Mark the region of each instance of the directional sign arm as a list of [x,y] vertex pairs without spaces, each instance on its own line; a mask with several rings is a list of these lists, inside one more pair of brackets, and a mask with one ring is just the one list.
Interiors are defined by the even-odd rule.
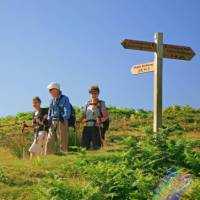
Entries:
[[146,51],[155,52],[156,50],[156,44],[154,42],[150,42],[135,40],[125,39],[121,44],[124,48],[128,49],[137,50]]
[[131,68],[131,73],[136,75],[137,74],[145,73],[154,71],[154,62],[151,62],[147,63],[135,65]]
[[[163,44],[163,57],[166,58],[176,59],[183,60],[191,60],[195,55],[195,53],[192,48],[187,46],[183,46],[167,44]],[[149,42],[145,41],[135,40],[125,39],[121,44],[124,48],[128,49],[145,51],[154,52],[158,51],[157,50],[156,45],[154,42]]]
[[163,45],[164,57],[167,58],[183,60],[188,60],[188,61],[192,59],[195,55],[195,53],[191,47],[185,46],[173,45],[169,44],[165,44]]

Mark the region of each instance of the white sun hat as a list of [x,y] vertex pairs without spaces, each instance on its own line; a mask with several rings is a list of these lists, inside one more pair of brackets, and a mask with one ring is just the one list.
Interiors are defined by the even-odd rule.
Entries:
[[60,84],[56,82],[51,82],[47,87],[48,90],[55,89],[61,90],[60,89]]

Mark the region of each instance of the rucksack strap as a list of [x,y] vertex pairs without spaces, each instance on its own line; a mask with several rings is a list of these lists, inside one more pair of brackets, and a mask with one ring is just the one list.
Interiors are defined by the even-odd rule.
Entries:
[[[90,100],[89,100],[86,105],[85,114],[87,110],[87,109],[89,106],[90,105],[97,105],[95,106],[99,109],[101,117],[103,117],[102,108],[102,102],[104,101],[100,100],[99,100],[97,104],[92,104]],[[99,104],[99,105],[98,106],[98,104]]]
[[[61,94],[59,99],[55,101],[57,102],[55,102],[58,106],[60,102],[60,101],[63,97],[63,95]],[[50,109],[53,105],[53,101],[54,102],[52,98],[50,105]]]

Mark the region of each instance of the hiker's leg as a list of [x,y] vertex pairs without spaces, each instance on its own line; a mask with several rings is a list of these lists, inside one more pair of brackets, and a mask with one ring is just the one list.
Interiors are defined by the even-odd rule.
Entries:
[[38,144],[37,151],[37,155],[45,155],[45,147],[47,135],[47,132],[45,131],[40,131],[38,134]]
[[55,133],[54,127],[52,124],[49,130],[49,132],[47,136],[47,139],[45,147],[45,155],[52,154],[53,152],[55,141],[55,136],[56,138]]
[[47,141],[48,132],[46,130],[43,134],[42,143],[42,149],[41,154],[44,155],[45,155],[45,149]]
[[59,130],[60,134],[59,132],[60,138],[60,149],[64,151],[67,151],[68,147],[68,122],[64,122],[64,123],[59,122]]
[[39,146],[39,136],[38,134],[38,138],[35,138],[30,148],[29,147],[30,157],[31,159],[36,156],[40,155],[39,150],[40,149]]
[[30,152],[30,159],[32,159],[37,156],[36,155],[34,152]]
[[100,128],[96,126],[93,126],[95,127],[91,127],[93,128],[92,133],[92,139],[93,147],[94,149],[98,149],[101,148],[101,136],[100,138],[101,134],[101,128]]
[[90,147],[90,138],[89,131],[89,127],[84,127],[82,135],[82,145],[81,146],[87,149],[91,148]]
[[89,148],[88,149],[92,148],[91,147],[91,144],[93,140],[93,131],[94,127],[88,127],[88,138]]
[[102,133],[101,131],[102,139],[105,140],[105,135],[106,131],[104,127],[102,128],[101,129]]
[[29,149],[30,155],[30,159],[32,159],[34,157],[35,153],[35,147],[36,143],[34,138],[34,141]]

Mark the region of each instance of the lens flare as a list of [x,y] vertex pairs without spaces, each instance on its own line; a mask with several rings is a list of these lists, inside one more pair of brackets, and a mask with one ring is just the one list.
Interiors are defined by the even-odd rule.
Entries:
[[159,184],[158,186],[154,192],[154,196],[153,200],[179,200],[181,197],[189,187],[190,186],[192,182],[192,178],[190,174],[183,170],[178,170],[175,168],[171,168],[166,174]]

